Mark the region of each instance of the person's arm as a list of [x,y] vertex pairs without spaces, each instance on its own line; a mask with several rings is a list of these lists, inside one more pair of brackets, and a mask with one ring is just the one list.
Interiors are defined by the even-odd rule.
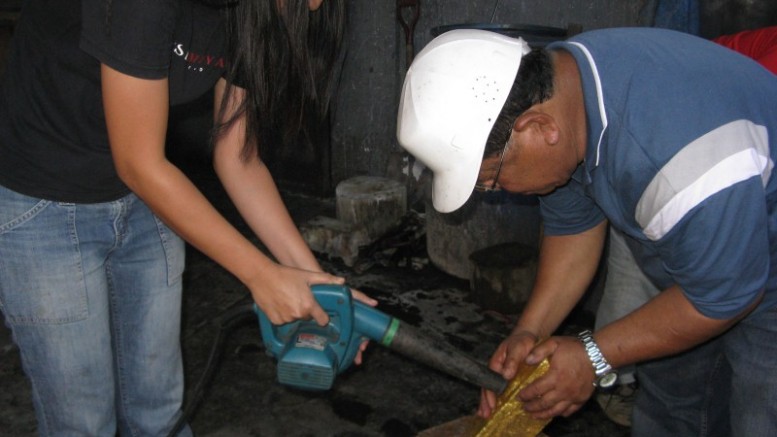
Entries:
[[[724,332],[752,311],[759,302],[759,298],[735,317],[727,319],[712,319],[698,312],[678,286],[672,286],[632,313],[595,333],[594,338],[609,363],[615,368],[647,360],[668,356],[691,348]],[[544,419],[559,415],[567,416],[578,410],[593,393],[595,377],[592,365],[581,342],[576,337],[552,337],[535,348],[526,359],[527,363],[536,364],[546,357],[551,356],[551,367],[547,374],[537,380],[518,394],[526,409],[539,419]]]
[[[269,170],[257,154],[242,158],[241,152],[245,139],[245,125],[242,117],[217,139],[214,148],[213,166],[229,197],[251,229],[282,265],[314,272],[322,272],[323,270],[293,221],[281,197]],[[214,110],[214,122],[218,124],[223,120],[218,119],[227,84],[222,78],[215,87]],[[237,108],[244,95],[244,90],[236,87],[231,94],[227,108]],[[377,305],[377,301],[367,296],[358,290],[351,289],[354,298],[372,306]],[[361,344],[360,351],[355,358],[355,363],[360,364],[362,360],[361,352],[368,346],[366,341]],[[224,118],[228,120],[232,114],[226,113]]]
[[[502,374],[507,381],[514,377],[518,369],[538,340],[550,336],[560,325],[584,294],[596,273],[603,248],[607,230],[607,221],[603,221],[594,227],[580,234],[560,236],[545,236],[542,240],[536,280],[529,300],[516,326],[509,337],[502,342],[492,356],[489,364],[492,369]],[[496,404],[495,393],[483,390],[478,414],[483,417],[489,417]]]
[[514,330],[523,330],[531,332],[541,338],[549,337],[559,326],[582,297],[589,286],[598,268],[606,237],[608,222],[604,221],[581,234],[558,236],[545,236],[542,241],[537,276],[531,296]]
[[343,283],[342,279],[326,273],[298,270],[276,264],[244,237],[216,210],[181,171],[167,160],[164,152],[168,113],[168,84],[166,79],[154,80],[140,79],[121,73],[103,64],[101,71],[105,116],[115,165],[120,178],[164,221],[186,240],[236,276],[248,287],[254,299],[263,309],[273,323],[284,323],[298,319],[313,318],[320,324],[325,324],[329,318],[312,296],[309,286],[316,283]]
[[[323,271],[299,232],[282,200],[269,170],[256,153],[241,160],[241,152],[245,137],[244,131],[245,126],[241,118],[215,142],[213,162],[216,173],[232,201],[248,225],[281,264],[311,271]],[[214,111],[217,118],[226,86],[226,81],[222,79],[216,85]],[[244,93],[242,89],[234,88],[228,108],[236,108]],[[218,123],[222,120],[214,120]]]
[[716,319],[705,316],[697,310],[684,294],[679,286],[675,285],[662,292],[646,304],[627,316],[606,326],[593,335],[604,355],[614,368],[678,353],[689,349],[723,333],[752,311],[762,299],[760,297],[735,317],[726,319]]

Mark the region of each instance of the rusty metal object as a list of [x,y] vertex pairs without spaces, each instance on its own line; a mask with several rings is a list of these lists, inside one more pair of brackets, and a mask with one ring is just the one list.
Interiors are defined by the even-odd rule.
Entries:
[[418,434],[418,437],[548,437],[541,431],[551,420],[537,420],[530,417],[523,409],[523,404],[517,398],[517,393],[532,382],[546,373],[549,368],[549,363],[546,359],[536,366],[525,366],[521,367],[515,377],[498,399],[496,409],[488,420],[472,415],[459,418],[425,430]]
[[540,434],[543,428],[549,423],[551,419],[540,420],[532,418],[523,408],[523,403],[518,399],[517,394],[532,382],[546,373],[549,368],[549,363],[546,359],[536,366],[529,366],[525,365],[521,367],[515,377],[509,384],[506,390],[498,397],[496,409],[483,427],[474,437],[534,437]]
[[474,415],[465,416],[422,431],[416,437],[471,437],[482,428],[486,421],[478,416]]
[[[415,27],[420,16],[420,0],[397,0],[397,13],[398,19],[404,31],[406,43],[406,69],[410,66],[414,57],[415,52],[414,45],[414,35]],[[405,17],[405,11],[409,11],[410,15],[408,21]]]

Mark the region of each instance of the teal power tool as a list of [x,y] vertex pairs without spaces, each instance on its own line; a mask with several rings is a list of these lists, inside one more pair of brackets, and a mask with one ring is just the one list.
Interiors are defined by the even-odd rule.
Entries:
[[344,285],[313,285],[312,291],[318,302],[331,318],[329,324],[322,328],[314,320],[293,322],[281,325],[273,325],[262,311],[255,305],[263,340],[268,354],[278,360],[277,374],[279,383],[306,390],[326,390],[332,387],[335,377],[350,367],[363,340],[372,340],[413,360],[418,361],[452,376],[498,393],[505,389],[507,382],[502,376],[448,344],[424,334],[415,328],[374,308],[353,299],[349,288]]

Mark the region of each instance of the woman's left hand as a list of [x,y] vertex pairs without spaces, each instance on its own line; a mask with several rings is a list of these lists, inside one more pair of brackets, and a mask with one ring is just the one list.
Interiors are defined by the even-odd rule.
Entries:
[[[353,298],[367,305],[374,307],[378,304],[378,301],[368,296],[362,292],[358,290],[351,288],[351,291]],[[366,349],[368,345],[369,341],[365,339],[360,345],[358,353],[354,359],[354,363],[358,365],[362,364],[362,354]]]

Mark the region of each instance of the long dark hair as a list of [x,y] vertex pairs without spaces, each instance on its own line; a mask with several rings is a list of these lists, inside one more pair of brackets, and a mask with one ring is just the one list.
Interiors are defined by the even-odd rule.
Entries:
[[312,117],[321,121],[327,114],[333,87],[333,71],[343,39],[346,17],[345,0],[325,0],[317,11],[309,11],[307,0],[242,0],[227,8],[228,21],[229,61],[226,78],[229,85],[220,110],[220,115],[228,113],[225,105],[234,91],[233,84],[246,89],[246,95],[236,113],[215,128],[214,136],[217,137],[234,124],[237,118],[245,114],[246,141],[241,153],[244,159],[260,152],[260,147],[276,146],[293,141],[301,133],[305,134],[307,118]]

